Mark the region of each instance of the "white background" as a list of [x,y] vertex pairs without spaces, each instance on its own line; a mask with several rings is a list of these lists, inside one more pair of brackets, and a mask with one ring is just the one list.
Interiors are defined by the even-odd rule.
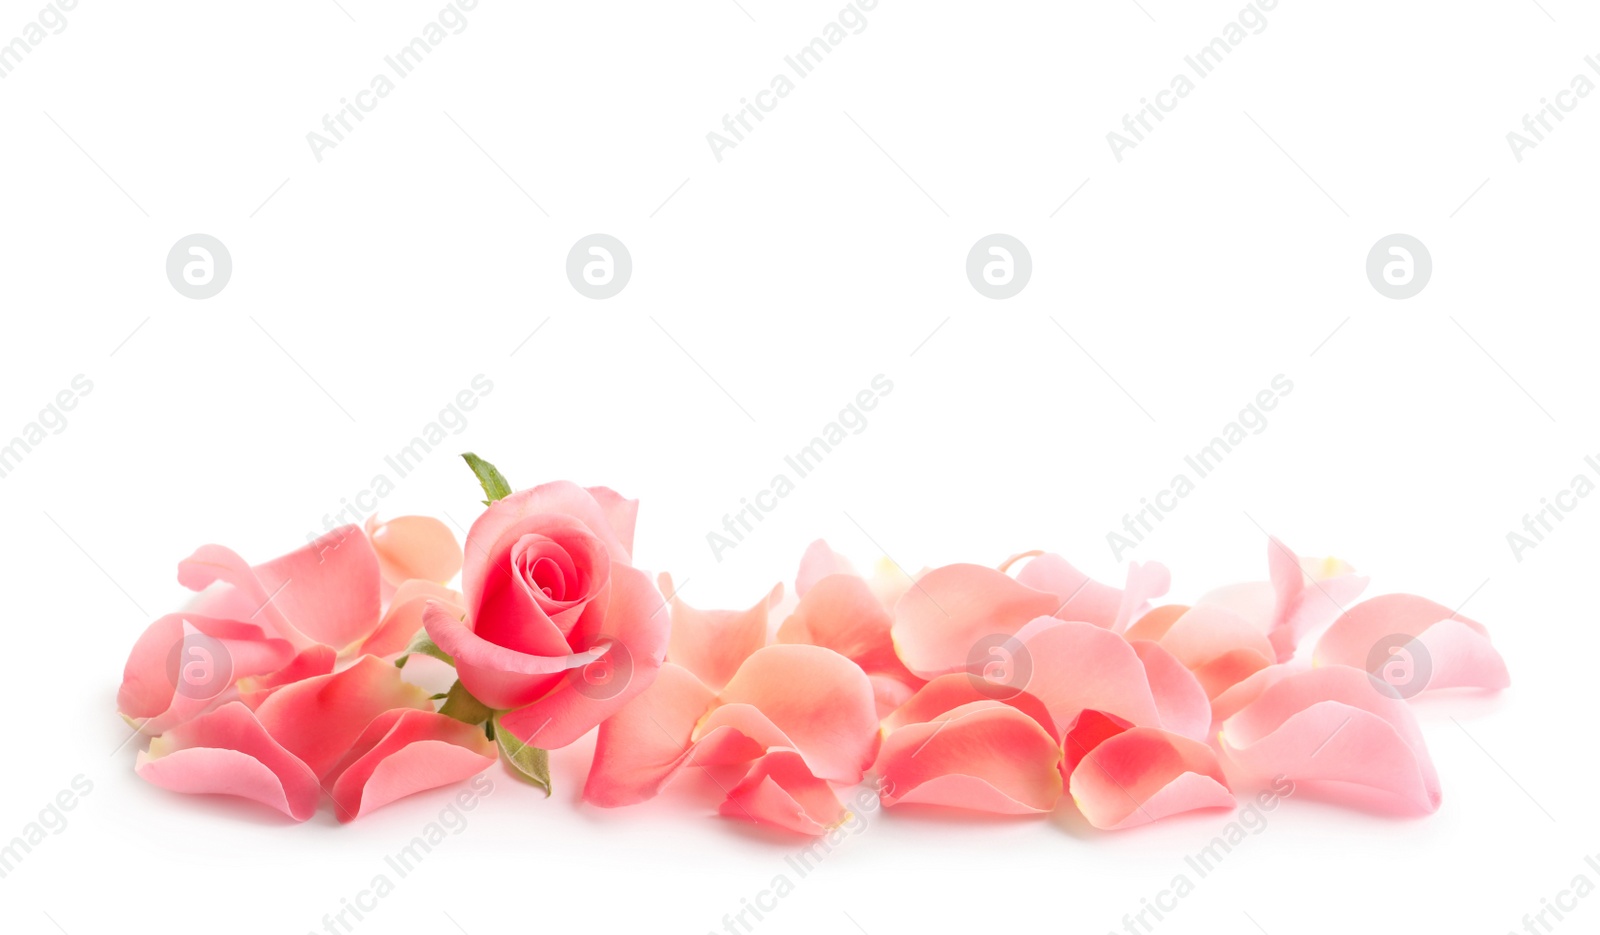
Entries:
[[[867,565],[883,552],[908,569],[1047,547],[1107,581],[1122,576],[1104,538],[1280,373],[1294,392],[1130,557],[1170,564],[1178,601],[1226,581],[1265,577],[1265,529],[1305,554],[1338,554],[1374,578],[1371,593],[1412,590],[1487,623],[1515,684],[1499,699],[1433,699],[1418,706],[1446,796],[1434,817],[1400,822],[1294,798],[1157,927],[1160,932],[1509,931],[1570,883],[1600,843],[1593,785],[1594,576],[1600,504],[1585,501],[1519,562],[1505,538],[1600,452],[1594,421],[1597,94],[1518,163],[1504,137],[1600,53],[1600,16],[1571,0],[1444,5],[1286,0],[1144,142],[1117,163],[1104,137],[1239,13],[1237,0],[974,5],[886,0],[738,147],[715,160],[704,137],[839,13],[838,0],[535,5],[486,0],[320,164],[305,137],[439,12],[437,1],[311,0],[249,8],[181,0],[156,7],[86,0],[0,84],[1,438],[8,439],[80,373],[94,384],[67,424],[0,481],[8,656],[0,840],[19,832],[77,774],[94,783],[67,826],[0,882],[7,932],[89,934],[154,923],[175,931],[309,932],[361,890],[454,793],[423,794],[342,828],[328,810],[296,827],[256,808],[176,797],[138,781],[113,700],[126,652],[148,620],[180,603],[176,561],[212,540],[259,561],[292,548],[358,492],[478,373],[495,386],[460,431],[379,504],[382,513],[443,512],[469,524],[480,492],[455,452],[476,450],[521,486],[564,477],[640,497],[639,565],[673,571],[691,604],[748,606],[820,535]],[[801,843],[708,815],[716,799],[687,779],[655,803],[608,813],[578,803],[592,740],[556,754],[552,800],[494,770],[497,791],[359,927],[371,932],[707,931],[767,886]],[[906,811],[875,815],[759,925],[771,933],[1117,929],[1231,819],[1213,812],[1124,833],[1096,833],[1063,810],[1056,818],[1023,822]],[[751,536],[717,563],[704,538],[879,373],[895,390]],[[233,279],[214,299],[185,299],[165,279],[168,248],[195,231],[218,236],[233,254]],[[1015,299],[983,299],[963,273],[968,248],[997,230],[1028,244],[1034,278]],[[600,230],[628,244],[634,278],[615,299],[582,298],[563,273],[572,243]],[[1434,278],[1415,299],[1384,299],[1363,272],[1373,242],[1398,230],[1428,244]],[[40,3],[4,0],[0,42],[20,34]],[[1594,930],[1600,898],[1589,898],[1558,929]]]

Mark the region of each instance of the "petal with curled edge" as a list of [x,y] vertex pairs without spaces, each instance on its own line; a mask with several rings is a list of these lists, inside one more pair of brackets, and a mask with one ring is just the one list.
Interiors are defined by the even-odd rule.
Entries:
[[1393,594],[1376,597],[1352,606],[1331,625],[1314,648],[1315,665],[1343,665],[1364,669],[1395,686],[1405,698],[1426,690],[1461,688],[1497,690],[1509,687],[1509,676],[1503,657],[1492,647],[1486,627],[1426,598],[1408,594]]
[[256,718],[274,738],[322,778],[338,763],[375,717],[396,707],[433,711],[433,705],[426,690],[402,681],[400,670],[375,656],[366,656],[344,671],[311,678],[280,687],[256,708]]
[[1312,788],[1326,797],[1379,810],[1413,814],[1433,813],[1442,801],[1438,778],[1410,706],[1388,685],[1360,669],[1344,666],[1329,666],[1291,674],[1278,680],[1224,723],[1220,737],[1223,753],[1250,775],[1260,778],[1280,776]]
[[497,759],[497,748],[481,728],[432,711],[400,708],[384,712],[373,719],[328,776],[339,822],[348,822],[403,797],[470,778],[493,765]]
[[878,750],[879,726],[872,684],[861,668],[837,652],[821,647],[793,643],[765,647],[751,655],[718,696],[718,705],[747,705],[758,711],[791,742],[783,744],[800,752],[817,776],[834,782],[857,783]]
[[1236,803],[1215,753],[1204,743],[1155,728],[1135,727],[1104,740],[1082,759],[1072,771],[1068,788],[1076,805],[1091,825],[1106,831],[1134,827],[1175,814],[1203,808],[1233,808]]
[[759,758],[740,782],[733,787],[719,809],[720,814],[773,826],[804,835],[820,836],[845,820],[849,814],[829,783],[815,776],[797,750],[772,749]]
[[658,586],[670,604],[670,634],[666,659],[691,670],[705,683],[714,688],[722,688],[749,655],[767,643],[769,627],[769,608],[782,599],[783,585],[779,583],[752,606],[742,610],[704,610],[693,607],[678,597],[670,574],[663,573],[658,576]]
[[946,673],[965,671],[971,663],[973,650],[987,638],[998,634],[1013,635],[1033,618],[1050,615],[1060,604],[1058,597],[1027,586],[995,569],[977,565],[957,564],[937,568],[922,576],[898,601],[893,612],[892,639],[902,661],[915,675],[930,679]]
[[690,753],[695,726],[715,702],[716,694],[689,671],[671,662],[663,665],[654,683],[600,725],[594,757],[583,792],[584,801],[604,808],[635,804],[654,797],[685,763]]
[[255,800],[302,822],[314,815],[321,789],[313,771],[270,735],[250,709],[234,701],[210,713],[179,726],[152,741],[149,750],[139,752],[135,771],[144,779],[170,791],[191,794],[224,794]]
[[914,803],[936,805],[1002,814],[1029,814],[1049,811],[1061,796],[1060,747],[1035,719],[1000,701],[984,700],[961,705],[928,721],[913,723],[893,731],[885,740],[875,768],[883,781],[885,804]]
[[448,526],[438,519],[424,516],[400,516],[380,523],[375,514],[366,521],[365,530],[377,557],[383,580],[393,589],[412,579],[446,585],[461,569],[464,557],[462,548]]

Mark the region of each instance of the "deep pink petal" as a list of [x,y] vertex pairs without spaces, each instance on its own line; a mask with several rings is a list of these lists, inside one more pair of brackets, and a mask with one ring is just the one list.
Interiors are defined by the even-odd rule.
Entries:
[[426,690],[402,681],[399,668],[376,657],[366,655],[345,671],[299,681],[278,689],[255,710],[262,725],[283,746],[310,767],[317,777],[324,777],[338,763],[375,717],[393,708],[408,708],[433,711],[433,705]]

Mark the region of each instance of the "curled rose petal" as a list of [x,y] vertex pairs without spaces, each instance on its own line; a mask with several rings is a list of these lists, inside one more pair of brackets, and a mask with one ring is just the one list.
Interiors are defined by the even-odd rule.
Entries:
[[686,669],[669,662],[662,667],[655,681],[624,707],[600,725],[594,757],[583,794],[584,801],[606,808],[632,804],[652,798],[661,790],[688,758],[695,726],[715,702],[716,694]]
[[1265,634],[1236,613],[1218,605],[1200,605],[1192,608],[1170,605],[1152,611],[1130,628],[1127,636],[1130,640],[1155,639],[1198,678],[1208,696],[1214,698],[1228,688],[1274,662],[1277,654]]
[[829,784],[812,773],[799,753],[792,750],[774,749],[760,757],[741,781],[730,790],[719,811],[723,816],[740,818],[806,835],[820,836],[846,819],[849,814]]
[[678,597],[670,575],[663,573],[658,578],[659,589],[669,597],[671,623],[667,659],[692,671],[706,684],[715,688],[723,687],[749,655],[766,644],[769,630],[768,610],[782,598],[783,586],[778,584],[747,610],[703,610],[690,606]]
[[[711,714],[728,716],[721,708],[743,704],[759,712],[790,741],[781,745],[797,749],[817,776],[840,783],[857,783],[878,750],[879,726],[871,682],[857,665],[834,651],[820,647],[794,644],[768,646],[751,655],[718,696],[719,709]],[[697,731],[702,737],[713,720],[708,719]]]
[[1216,589],[1202,596],[1196,604],[1221,606],[1237,614],[1266,633],[1275,651],[1275,662],[1285,662],[1292,658],[1303,638],[1331,621],[1363,591],[1369,579],[1355,574],[1345,563],[1332,559],[1302,559],[1276,538],[1269,538],[1267,552],[1270,581],[1235,584]]
[[848,559],[836,552],[823,540],[819,539],[811,543],[804,552],[796,578],[795,591],[802,599],[815,583],[830,575],[857,575]]
[[884,742],[875,769],[885,783],[884,804],[913,803],[938,805],[1002,814],[1027,814],[1050,811],[1061,795],[1062,780],[1058,765],[1062,750],[1035,719],[1000,701],[982,700],[962,705],[927,721],[909,724],[892,732]]
[[462,595],[444,586],[420,579],[412,579],[401,583],[392,596],[377,629],[356,650],[359,655],[391,656],[404,651],[414,636],[425,627],[424,615],[429,602],[437,603],[442,610],[460,617],[465,611]]
[[274,739],[245,705],[233,702],[175,728],[152,741],[148,752],[139,752],[135,771],[145,780],[171,791],[190,794],[225,794],[253,800],[274,808],[297,821],[307,821],[315,812],[320,793],[317,777],[307,766]]
[[366,655],[345,671],[303,680],[278,688],[256,708],[256,716],[268,733],[309,767],[318,778],[325,777],[350,748],[376,716],[397,707],[433,711],[433,704],[425,690],[402,681],[400,670],[376,657]]
[[1027,625],[1016,637],[1025,652],[1031,672],[1022,688],[1042,702],[1058,732],[1069,731],[1084,711],[1094,710],[1138,726],[1162,726],[1160,710],[1149,683],[1145,664],[1133,647],[1121,637],[1107,629],[1085,622],[1064,622],[1052,617],[1042,617]]
[[125,665],[123,681],[118,693],[118,710],[131,722],[138,722],[142,733],[157,735],[207,710],[241,679],[273,672],[287,666],[295,653],[288,641],[268,637],[260,627],[232,620],[222,620],[190,614],[173,614],[155,620],[138,639]]
[[893,620],[864,580],[853,575],[835,574],[816,580],[775,634],[779,643],[802,643],[826,647],[847,657],[869,673],[891,676],[907,684],[921,682],[904,665],[897,654],[891,631]]
[[1029,587],[995,569],[977,565],[957,564],[937,568],[922,576],[899,600],[893,612],[892,639],[904,664],[916,675],[927,678],[968,669],[974,648],[995,634],[1012,635],[1035,617],[1050,615],[1060,604],[1058,597]]
[[1095,581],[1058,555],[1051,553],[1025,553],[1008,560],[1002,568],[1023,557],[1032,557],[1016,576],[1020,583],[1055,596],[1059,603],[1053,615],[1063,620],[1086,622],[1119,632],[1125,629],[1130,621],[1144,613],[1150,600],[1165,594],[1170,586],[1170,572],[1160,563],[1130,563],[1124,587],[1119,589]]
[[1393,686],[1401,696],[1409,698],[1427,689],[1471,688],[1498,690],[1509,686],[1509,677],[1504,660],[1491,644],[1485,626],[1430,600],[1410,594],[1393,594],[1376,597],[1352,606],[1333,623],[1316,645],[1313,658],[1316,665],[1342,665],[1362,668]]
[[383,579],[391,587],[398,587],[408,580],[416,579],[442,585],[448,583],[462,569],[463,551],[449,527],[439,520],[424,516],[402,516],[380,523],[375,515],[368,519],[365,530],[377,557]]
[[336,529],[292,552],[253,568],[231,550],[215,545],[203,546],[179,565],[179,581],[187,588],[204,592],[199,601],[207,607],[250,607],[247,619],[263,621],[277,635],[292,642],[297,650],[319,642],[342,650],[371,633],[378,625],[381,600],[378,558],[362,530],[352,525]]
[[1331,666],[1290,674],[1280,679],[1222,724],[1221,747],[1227,756],[1255,777],[1283,776],[1295,782],[1311,784],[1332,798],[1412,813],[1436,812],[1442,798],[1438,778],[1412,711],[1393,689],[1363,670],[1345,666]]
[[337,661],[333,648],[318,644],[301,651],[284,667],[264,676],[242,679],[239,685],[240,700],[253,710],[276,690],[286,685],[309,678],[330,674],[335,668]]
[[1214,751],[1203,743],[1154,728],[1135,727],[1104,740],[1080,761],[1070,775],[1069,789],[1075,803],[1091,825],[1107,831],[1134,827],[1175,814],[1203,808],[1233,808],[1235,801]]
[[1158,643],[1150,641],[1134,641],[1131,645],[1145,667],[1146,675],[1160,718],[1160,726],[1171,733],[1198,740],[1206,739],[1213,716],[1209,699],[1197,678],[1174,656]]
[[883,728],[892,731],[910,724],[927,722],[951,710],[977,701],[998,700],[1016,708],[1034,719],[1053,737],[1056,733],[1055,725],[1044,705],[1039,699],[1024,691],[1007,691],[996,693],[994,687],[980,678],[963,673],[940,676],[924,684],[902,704],[883,719]]
[[386,711],[372,720],[328,776],[339,822],[348,822],[403,797],[470,778],[497,762],[496,745],[486,737],[483,729],[432,711],[402,708]]

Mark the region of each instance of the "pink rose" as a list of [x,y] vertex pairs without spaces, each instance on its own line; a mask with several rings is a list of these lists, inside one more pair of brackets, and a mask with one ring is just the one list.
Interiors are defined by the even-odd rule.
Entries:
[[468,533],[462,577],[465,617],[440,604],[429,604],[423,618],[429,637],[455,660],[458,676],[466,689],[487,706],[503,712],[498,724],[525,743],[548,749],[568,745],[624,706],[654,680],[666,654],[670,616],[650,579],[630,563],[637,504],[605,488],[582,488],[564,481],[525,490],[492,503]]

